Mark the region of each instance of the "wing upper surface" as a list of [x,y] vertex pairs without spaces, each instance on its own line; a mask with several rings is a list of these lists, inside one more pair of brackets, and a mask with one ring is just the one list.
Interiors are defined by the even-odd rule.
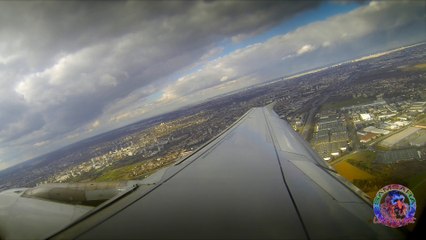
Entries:
[[269,108],[253,108],[231,127],[182,162],[170,168],[162,175],[162,179],[154,184],[136,190],[128,196],[64,230],[52,237],[58,239],[66,238],[89,239],[97,238],[110,239],[194,238],[283,239],[356,238],[395,238],[402,237],[399,232],[372,223],[373,214],[371,206],[348,186],[341,182],[338,175],[329,169],[328,165],[313,152],[309,145]]

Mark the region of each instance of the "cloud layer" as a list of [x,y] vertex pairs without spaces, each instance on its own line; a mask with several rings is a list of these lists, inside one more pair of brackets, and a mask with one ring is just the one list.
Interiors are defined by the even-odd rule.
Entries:
[[280,76],[365,54],[426,39],[425,27],[424,2],[373,2],[349,13],[306,25],[294,31],[224,54],[224,45],[242,42],[267,30],[300,13],[317,7],[319,2],[239,2],[235,1],[165,2],[19,2],[0,2],[0,126],[0,168],[10,165],[86,136],[204,99]]
[[226,82],[241,86],[250,79],[258,83],[275,77],[298,72],[304,69],[313,68],[364,55],[369,53],[423,40],[426,38],[425,26],[425,16],[423,10],[424,3],[384,2],[371,2],[368,6],[362,7],[347,14],[335,16],[323,21],[311,23],[287,34],[274,37],[264,42],[248,46],[221,58],[216,59],[206,64],[203,68],[196,72],[182,77],[165,89],[165,96],[170,100],[179,96],[187,96],[202,91],[204,96],[206,89],[220,85]]

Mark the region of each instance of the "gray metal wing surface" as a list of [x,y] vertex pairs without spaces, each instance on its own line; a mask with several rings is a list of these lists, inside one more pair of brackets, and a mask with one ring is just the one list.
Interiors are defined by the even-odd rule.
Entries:
[[52,239],[221,239],[374,239],[404,238],[399,231],[372,223],[373,215],[371,204],[361,196],[362,192],[346,182],[328,166],[286,122],[282,120],[268,107],[251,109],[228,129],[184,160],[161,172],[125,196],[116,199],[52,236]]

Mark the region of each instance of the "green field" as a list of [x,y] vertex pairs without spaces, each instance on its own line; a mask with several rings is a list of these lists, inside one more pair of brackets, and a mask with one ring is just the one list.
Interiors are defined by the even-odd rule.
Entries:
[[426,204],[426,172],[422,172],[424,173],[418,174],[408,179],[408,186],[413,192],[417,202],[418,202],[418,207],[419,212],[421,212]]
[[136,163],[138,164],[135,164],[119,168],[108,171],[102,174],[102,175],[95,179],[95,181],[99,182],[112,181],[116,181],[117,179],[124,180],[129,180],[133,179],[131,175],[132,169],[133,168],[140,164],[141,163]]
[[337,98],[329,98],[321,107],[321,111],[334,110],[341,109],[339,108],[345,107],[370,103],[374,101],[375,99],[376,98],[363,97],[360,97],[356,98],[341,98],[343,99]]
[[159,169],[167,166],[173,163],[182,156],[180,151],[176,152],[172,152],[167,155],[160,158],[155,158],[136,163],[117,168],[112,169],[105,171],[100,175],[94,179],[91,180],[99,182],[110,181],[118,181],[129,180],[142,179],[146,177],[154,172]]
[[114,169],[105,172],[100,176],[93,180],[99,182],[111,181],[115,181],[119,180],[122,181],[139,179],[139,180],[144,178],[155,172],[157,170],[170,164],[170,162],[164,162],[158,166],[150,163],[156,162],[152,160],[150,161],[145,161],[122,167]]
[[426,114],[422,114],[416,117],[416,124],[418,125],[422,125],[426,126]]

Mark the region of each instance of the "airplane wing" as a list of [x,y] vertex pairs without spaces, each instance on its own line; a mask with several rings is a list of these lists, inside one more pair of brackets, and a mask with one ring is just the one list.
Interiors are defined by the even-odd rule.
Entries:
[[225,131],[188,157],[151,178],[152,182],[147,182],[127,194],[101,206],[96,210],[52,236],[51,239],[204,239],[297,239],[404,238],[400,231],[372,223],[373,213],[371,203],[362,196],[362,192],[354,186],[344,180],[320,158],[298,134],[270,108],[265,107],[252,109]]

